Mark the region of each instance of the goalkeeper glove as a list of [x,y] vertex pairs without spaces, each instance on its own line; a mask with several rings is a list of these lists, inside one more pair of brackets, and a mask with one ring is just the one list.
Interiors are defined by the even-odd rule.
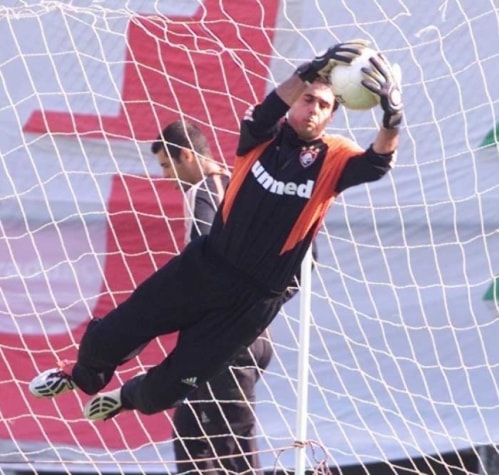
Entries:
[[380,97],[380,104],[384,112],[383,119],[383,126],[387,129],[396,129],[400,125],[403,115],[403,107],[400,83],[400,69],[398,65],[391,66],[384,56],[380,53],[376,56],[369,59],[372,65],[370,68],[361,68],[365,78],[361,83],[369,90]]
[[343,64],[347,65],[351,63],[353,59],[361,54],[363,49],[370,43],[360,39],[356,39],[344,43],[340,43],[327,49],[324,54],[316,57],[310,62],[303,65],[297,69],[298,76],[305,82],[310,84],[320,77],[325,81],[329,82],[329,76],[333,68],[338,64]]

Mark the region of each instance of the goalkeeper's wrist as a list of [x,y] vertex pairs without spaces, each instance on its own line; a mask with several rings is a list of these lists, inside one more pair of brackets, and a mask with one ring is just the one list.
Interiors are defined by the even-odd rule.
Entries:
[[303,64],[296,69],[295,74],[304,82],[308,84],[312,84],[319,76],[318,72],[311,62]]
[[398,130],[400,126],[403,117],[403,113],[404,112],[400,111],[395,113],[386,112],[384,113],[382,122],[385,129],[392,130]]

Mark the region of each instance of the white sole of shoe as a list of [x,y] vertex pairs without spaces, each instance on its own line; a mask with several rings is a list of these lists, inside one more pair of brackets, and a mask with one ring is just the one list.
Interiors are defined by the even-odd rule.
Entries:
[[75,385],[67,375],[64,375],[60,369],[56,368],[54,369],[46,370],[34,378],[29,384],[29,389],[32,395],[39,398],[50,398],[58,396],[68,391],[75,389]]
[[115,390],[97,395],[86,404],[83,411],[86,419],[93,420],[105,420],[113,417],[122,411],[121,396],[121,389],[117,389]]

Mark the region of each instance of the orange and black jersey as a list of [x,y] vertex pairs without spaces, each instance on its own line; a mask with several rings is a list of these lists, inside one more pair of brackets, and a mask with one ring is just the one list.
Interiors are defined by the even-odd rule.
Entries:
[[370,146],[366,151],[345,137],[325,135],[310,142],[301,140],[283,118],[289,107],[273,92],[244,118],[233,173],[222,204],[217,212],[208,240],[210,248],[223,259],[260,286],[268,290],[280,292],[284,290],[298,270],[305,253],[322,223],[327,210],[336,196],[348,187],[379,179],[390,169],[391,155],[379,155]]

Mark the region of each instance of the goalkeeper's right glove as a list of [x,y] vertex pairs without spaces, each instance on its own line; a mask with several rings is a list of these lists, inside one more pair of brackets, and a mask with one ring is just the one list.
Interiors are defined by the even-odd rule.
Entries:
[[343,64],[347,65],[351,63],[354,58],[360,55],[369,42],[361,39],[356,39],[344,43],[340,43],[327,49],[325,53],[316,57],[310,62],[303,65],[297,69],[298,76],[305,82],[310,84],[320,77],[325,81],[329,82],[329,77],[332,69],[338,64]]

